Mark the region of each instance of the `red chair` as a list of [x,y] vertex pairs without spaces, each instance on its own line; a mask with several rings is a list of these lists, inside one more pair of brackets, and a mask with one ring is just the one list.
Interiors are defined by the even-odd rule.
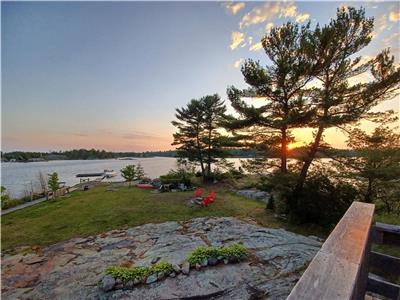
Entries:
[[202,202],[201,203],[202,206],[207,206],[212,202],[210,197],[209,196],[205,198],[204,198]]
[[202,191],[200,187],[196,187],[196,188],[194,193],[195,197],[201,197],[202,193]]
[[216,197],[216,194],[214,190],[210,192],[208,196],[210,198],[211,202],[211,203],[215,201]]

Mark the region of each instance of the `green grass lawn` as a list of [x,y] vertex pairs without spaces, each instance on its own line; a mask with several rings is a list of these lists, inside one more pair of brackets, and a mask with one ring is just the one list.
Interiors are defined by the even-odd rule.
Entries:
[[[329,231],[315,225],[291,225],[276,219],[271,211],[267,211],[263,203],[243,198],[227,191],[217,190],[217,199],[212,205],[202,208],[192,208],[187,205],[188,200],[193,196],[193,192],[185,192],[154,194],[149,191],[136,188],[121,187],[116,191],[106,191],[107,186],[100,186],[87,191],[77,191],[56,200],[50,200],[22,210],[11,213],[2,217],[1,241],[3,250],[11,249],[20,246],[43,246],[75,237],[92,235],[111,230],[130,227],[148,223],[157,223],[172,220],[188,220],[195,217],[212,216],[232,216],[243,219],[252,219],[265,227],[281,227],[300,234],[326,237]],[[400,257],[400,251],[399,247],[388,245],[373,245],[373,250]],[[394,224],[400,224],[399,217],[376,215],[376,221]]]
[[[20,246],[47,245],[74,237],[91,235],[114,229],[124,228],[154,222],[162,222],[170,220],[187,220],[195,217],[210,216],[233,216],[241,218],[252,218],[264,225],[271,227],[282,227],[283,225],[274,218],[272,213],[266,212],[264,203],[246,199],[228,192],[218,191],[216,201],[210,206],[203,208],[192,208],[187,205],[187,202],[194,192],[185,192],[153,194],[146,190],[124,187],[114,192],[106,191],[106,186],[100,186],[87,191],[76,191],[65,197],[35,205],[35,206],[11,213],[2,217],[2,249],[8,249]],[[303,230],[299,227],[297,231]]]

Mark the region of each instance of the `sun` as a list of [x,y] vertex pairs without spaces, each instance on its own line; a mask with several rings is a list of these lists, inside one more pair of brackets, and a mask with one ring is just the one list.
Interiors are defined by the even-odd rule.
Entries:
[[287,149],[290,150],[291,150],[298,147],[304,146],[304,143],[302,142],[291,142],[293,143],[289,143],[287,146]]

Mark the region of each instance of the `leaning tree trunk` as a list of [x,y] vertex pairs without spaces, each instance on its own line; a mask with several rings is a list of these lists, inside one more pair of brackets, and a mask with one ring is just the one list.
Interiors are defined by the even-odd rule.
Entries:
[[320,125],[317,132],[314,142],[305,160],[304,164],[300,173],[298,181],[295,189],[295,193],[299,193],[303,189],[307,174],[312,163],[315,158],[317,152],[319,147],[324,129],[324,125]]
[[286,127],[282,129],[281,151],[281,173],[287,173],[287,145],[288,147],[287,138],[287,131]]
[[322,135],[324,130],[324,126],[320,125],[317,132],[314,142],[306,158],[301,171],[296,185],[294,189],[293,194],[289,199],[289,203],[290,209],[291,211],[295,211],[297,210],[298,202],[299,197],[304,187],[308,171],[315,157],[321,141]]

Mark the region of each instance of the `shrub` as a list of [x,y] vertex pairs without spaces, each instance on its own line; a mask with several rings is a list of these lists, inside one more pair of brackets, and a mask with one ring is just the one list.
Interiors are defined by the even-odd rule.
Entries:
[[186,186],[189,187],[192,185],[191,178],[194,174],[184,169],[181,168],[177,170],[171,170],[165,175],[160,176],[160,180],[162,184],[177,184],[182,183]]
[[227,259],[231,261],[238,261],[242,259],[246,254],[246,249],[243,245],[237,244],[233,244],[233,245],[222,247],[202,246],[195,249],[188,257],[188,262],[192,265],[200,264],[205,259],[214,258],[218,258]]
[[338,181],[336,182],[332,181],[328,176],[321,174],[313,174],[306,182],[302,193],[298,197],[298,201],[296,207],[291,209],[291,218],[297,222],[313,222],[326,227],[329,227],[337,223],[357,196],[357,191],[353,186],[348,183]]
[[165,262],[160,262],[156,264],[148,267],[140,267],[142,266],[130,268],[126,267],[119,267],[113,266],[106,269],[106,274],[110,275],[116,279],[120,279],[125,282],[132,280],[143,280],[147,277],[153,274],[160,273],[164,273],[167,275],[173,272],[173,268],[172,264]]
[[274,210],[278,214],[288,214],[290,209],[288,201],[293,192],[295,184],[297,176],[293,173],[282,174],[281,172],[275,172],[268,176],[262,177],[260,182],[257,187],[262,190],[269,192],[272,198],[270,204]]

